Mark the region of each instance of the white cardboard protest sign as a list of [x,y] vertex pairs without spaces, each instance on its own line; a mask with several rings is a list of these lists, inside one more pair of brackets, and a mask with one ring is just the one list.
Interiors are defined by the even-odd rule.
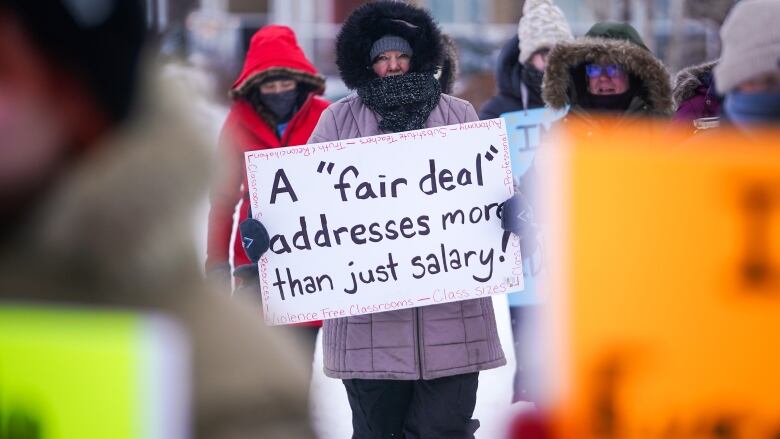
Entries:
[[260,259],[259,272],[265,319],[269,324],[282,324],[366,314],[483,297],[523,289],[522,264],[518,238],[501,230],[498,205],[513,194],[513,179],[506,131],[503,119],[495,119],[399,133],[245,153],[252,212],[271,233],[271,249]]

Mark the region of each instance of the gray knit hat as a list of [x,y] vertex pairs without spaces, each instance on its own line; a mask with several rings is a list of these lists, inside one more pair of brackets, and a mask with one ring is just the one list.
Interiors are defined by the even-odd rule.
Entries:
[[520,50],[519,61],[524,64],[534,52],[546,48],[550,49],[558,43],[570,41],[574,39],[569,25],[561,9],[553,4],[553,0],[526,0],[523,9],[523,14],[518,25],[519,48]]
[[370,59],[372,62],[379,55],[384,52],[391,50],[396,50],[411,57],[413,53],[412,48],[406,39],[393,35],[385,35],[374,42],[370,51]]
[[714,70],[715,82],[718,91],[723,94],[730,92],[741,83],[762,74],[776,71],[780,69],[780,13],[780,0],[741,0],[733,9],[726,19],[721,29],[722,51],[720,61]]

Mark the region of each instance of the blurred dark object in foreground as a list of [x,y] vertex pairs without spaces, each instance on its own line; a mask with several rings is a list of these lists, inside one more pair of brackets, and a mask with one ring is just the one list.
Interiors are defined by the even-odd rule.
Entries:
[[[308,421],[306,370],[298,344],[279,332],[266,329],[255,311],[205,287],[189,228],[194,204],[205,197],[210,156],[186,119],[187,108],[176,95],[177,85],[159,82],[156,68],[142,69],[140,55],[144,41],[144,17],[139,1],[0,0],[0,227],[0,300],[49,307],[83,306],[164,315],[180,326],[191,345],[191,394],[185,404],[193,421],[182,428],[196,438],[255,437],[283,438],[314,437]],[[72,385],[58,396],[70,400],[79,412],[91,412],[92,406],[80,400],[96,382],[75,379],[63,373],[58,381]],[[124,376],[144,375],[145,369],[118,346],[113,358],[129,370]],[[155,399],[143,408],[164,417],[165,401]],[[60,347],[64,359],[88,354],[90,350]],[[10,367],[5,355],[21,361],[21,357],[0,351],[0,367]],[[37,406],[48,406],[44,394],[19,396],[33,398]],[[142,338],[144,328],[137,327],[129,332]],[[51,426],[42,425],[44,432],[57,430]],[[90,336],[99,337],[107,335],[95,330]],[[144,385],[157,385],[151,377]]]

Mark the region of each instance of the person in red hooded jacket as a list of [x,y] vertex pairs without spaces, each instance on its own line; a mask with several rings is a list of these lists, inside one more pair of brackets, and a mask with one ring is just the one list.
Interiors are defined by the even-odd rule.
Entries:
[[[218,172],[211,193],[211,205],[209,214],[206,271],[209,278],[230,287],[230,248],[233,248],[233,269],[251,264],[242,246],[240,237],[230,242],[238,224],[251,216],[248,200],[249,194],[243,153],[250,151],[306,144],[323,111],[330,103],[320,97],[324,90],[325,80],[306,57],[297,43],[294,32],[287,26],[270,25],[262,28],[253,35],[242,71],[232,86],[230,92],[233,103],[220,135]],[[311,345],[312,358],[317,331],[322,322],[310,322],[294,329]],[[234,223],[234,211],[240,202],[238,221]]]

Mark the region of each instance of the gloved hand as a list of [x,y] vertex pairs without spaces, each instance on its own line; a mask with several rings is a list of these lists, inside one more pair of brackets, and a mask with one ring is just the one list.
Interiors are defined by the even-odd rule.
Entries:
[[244,250],[251,263],[242,265],[236,268],[233,274],[237,279],[237,286],[232,296],[250,300],[249,301],[261,307],[262,304],[258,268],[257,264],[262,255],[269,249],[270,243],[270,238],[266,229],[259,220],[248,218],[240,223],[239,228],[240,236]]
[[502,203],[501,209],[502,215],[502,228],[514,234],[520,238],[521,252],[523,259],[530,258],[538,248],[537,229],[536,224],[532,208],[526,197],[517,191],[511,198]]
[[270,246],[270,238],[266,229],[260,221],[252,218],[248,218],[240,223],[239,228],[240,236],[242,240],[242,245],[247,256],[255,265]]

